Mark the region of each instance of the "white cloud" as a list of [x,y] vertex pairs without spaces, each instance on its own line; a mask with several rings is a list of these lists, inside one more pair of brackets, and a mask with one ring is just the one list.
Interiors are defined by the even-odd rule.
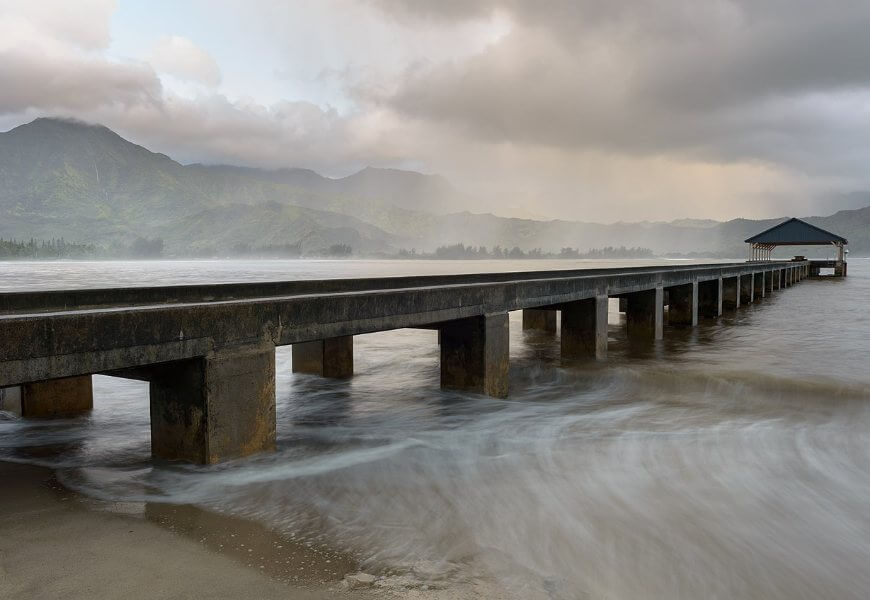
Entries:
[[155,45],[148,59],[151,64],[159,71],[176,77],[183,80],[192,81],[211,86],[217,86],[221,80],[221,73],[217,63],[209,54],[187,38],[175,35],[161,37]]

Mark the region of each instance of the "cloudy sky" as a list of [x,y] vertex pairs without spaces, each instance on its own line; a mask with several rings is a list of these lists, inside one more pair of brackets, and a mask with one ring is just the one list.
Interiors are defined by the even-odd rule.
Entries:
[[596,221],[811,214],[847,192],[870,189],[870,2],[863,0],[545,0],[228,0],[222,1],[0,0],[0,131],[44,115],[70,116],[105,124],[132,140],[184,162],[227,163],[270,167],[301,166],[339,177],[369,164],[442,173],[478,199],[472,210]]

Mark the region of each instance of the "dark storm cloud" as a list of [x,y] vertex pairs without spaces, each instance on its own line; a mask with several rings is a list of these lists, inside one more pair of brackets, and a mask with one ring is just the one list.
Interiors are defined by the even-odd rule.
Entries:
[[[775,162],[797,162],[805,168],[816,152],[796,153],[795,144],[807,146],[820,137],[827,148],[836,152],[836,141],[825,132],[869,128],[865,115],[837,114],[830,103],[812,101],[816,95],[864,92],[870,82],[870,2],[763,1],[758,2],[662,0],[651,2],[604,2],[592,1],[428,3],[382,0],[376,4],[398,19],[472,19],[495,12],[507,15],[514,25],[510,33],[469,60],[412,69],[394,92],[377,100],[413,118],[442,122],[494,142],[526,143],[647,154],[677,152],[724,160],[759,159]],[[839,152],[850,155],[852,138],[847,133]]]

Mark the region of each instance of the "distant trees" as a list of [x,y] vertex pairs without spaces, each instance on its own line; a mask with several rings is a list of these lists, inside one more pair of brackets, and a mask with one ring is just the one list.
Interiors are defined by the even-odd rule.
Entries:
[[433,253],[419,253],[414,249],[409,250],[401,249],[398,254],[399,258],[470,259],[595,259],[653,258],[654,254],[650,249],[639,247],[607,247],[589,250],[581,253],[577,248],[564,247],[557,253],[543,251],[539,248],[535,248],[525,251],[516,246],[510,249],[496,246],[489,250],[484,246],[467,246],[461,243],[438,247]]
[[62,238],[49,240],[36,240],[32,237],[28,242],[11,239],[7,240],[0,238],[0,258],[39,258],[46,259],[91,257],[99,251],[94,245],[68,242]]
[[351,255],[353,250],[351,246],[346,244],[333,244],[323,253],[328,256],[335,257],[346,257]]

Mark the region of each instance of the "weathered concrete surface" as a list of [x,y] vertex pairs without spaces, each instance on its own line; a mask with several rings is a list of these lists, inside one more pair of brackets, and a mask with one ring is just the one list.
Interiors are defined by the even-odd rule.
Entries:
[[740,277],[740,300],[741,304],[748,304],[753,302],[754,298],[754,274],[751,273]]
[[698,323],[698,282],[693,282],[679,286],[669,287],[668,322],[669,325],[696,326]]
[[716,318],[721,316],[723,308],[723,278],[701,282],[698,291],[698,311],[701,316],[709,318]]
[[652,339],[659,340],[663,338],[663,286],[658,286],[652,289],[633,293],[626,296],[628,300],[626,315],[626,329],[629,339]]
[[0,409],[9,411],[26,418],[48,418],[76,416],[91,411],[93,407],[92,377],[89,375],[33,382],[0,390]]
[[557,317],[556,310],[546,309],[524,309],[522,312],[522,324],[523,330],[537,330],[546,332],[555,333],[557,328]]
[[571,360],[587,358],[605,359],[607,355],[608,335],[608,298],[605,294],[598,296],[561,305],[561,356],[563,360]]
[[293,344],[292,349],[292,372],[297,373],[303,373],[314,374],[334,378],[343,378],[353,376],[353,336],[342,336],[340,337]]
[[274,450],[276,441],[275,384],[275,354],[272,346],[227,350],[199,358],[146,368],[138,375],[150,381],[152,455],[169,460],[182,460],[203,464],[214,464],[228,459]]
[[507,397],[509,386],[509,324],[507,312],[461,319],[440,324],[441,338],[440,352],[441,356],[441,387],[474,392],[500,398]]
[[728,277],[722,278],[722,301],[723,308],[731,309],[732,310],[740,307],[740,276]]

